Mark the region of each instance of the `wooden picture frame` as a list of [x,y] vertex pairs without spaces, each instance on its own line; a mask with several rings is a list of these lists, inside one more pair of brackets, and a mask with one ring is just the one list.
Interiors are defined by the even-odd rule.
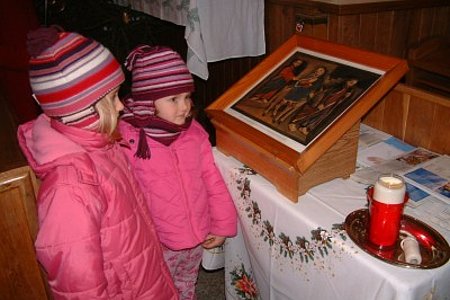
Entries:
[[[299,196],[315,185],[334,178],[348,176],[354,171],[356,157],[359,120],[395,85],[408,70],[407,64],[404,60],[296,34],[287,41],[229,89],[206,109],[216,130],[217,147],[224,153],[232,155],[271,181],[281,193],[296,203]],[[301,107],[310,106],[308,111],[301,113],[308,118],[319,110],[316,105],[326,97],[327,87],[329,94],[344,87],[344,83],[354,78],[359,82],[364,82],[354,96],[341,98],[330,112],[321,118],[303,137],[296,131],[297,136],[290,131],[288,126]],[[263,115],[265,105],[271,105],[273,100],[280,101],[286,100],[286,96],[297,82],[303,79],[320,66],[324,66],[329,71],[321,76],[335,80],[336,85],[326,85],[324,80],[313,89],[299,93],[303,97],[290,97],[296,105],[292,106],[293,110],[284,110],[289,116],[277,123],[270,120],[271,116]],[[308,62],[308,67],[272,92],[269,98],[261,100],[259,108],[256,95],[260,94],[282,74],[282,70],[300,58]],[[323,93],[321,100],[314,98],[321,89]],[[302,102],[302,106],[298,107],[298,102]]]

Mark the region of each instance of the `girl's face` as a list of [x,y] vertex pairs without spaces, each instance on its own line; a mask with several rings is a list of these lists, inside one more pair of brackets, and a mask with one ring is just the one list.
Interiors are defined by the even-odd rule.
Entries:
[[108,97],[112,100],[114,107],[117,113],[118,113],[124,109],[124,106],[120,100],[118,96],[119,87],[117,87],[109,93]]
[[164,97],[159,99],[155,101],[156,115],[161,118],[165,120],[173,123],[179,125],[183,125],[190,113],[191,109],[191,102],[190,93],[183,93],[175,95]]
[[99,123],[98,132],[104,133],[114,138],[115,129],[117,125],[119,113],[124,107],[119,99],[118,94],[119,86],[110,92],[102,99],[95,104],[95,108],[98,113],[99,117]]

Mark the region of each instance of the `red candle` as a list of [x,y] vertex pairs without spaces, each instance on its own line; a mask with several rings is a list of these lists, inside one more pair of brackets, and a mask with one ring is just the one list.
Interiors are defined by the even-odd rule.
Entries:
[[381,175],[377,181],[373,188],[369,189],[368,193],[370,217],[368,238],[371,243],[379,247],[384,248],[392,247],[395,245],[399,235],[400,223],[403,212],[404,204],[408,198],[405,195],[405,185],[404,181],[399,175]]

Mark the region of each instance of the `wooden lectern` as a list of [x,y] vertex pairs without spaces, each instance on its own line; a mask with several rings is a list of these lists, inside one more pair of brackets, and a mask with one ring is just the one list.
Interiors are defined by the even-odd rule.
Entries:
[[[338,177],[347,177],[354,172],[356,159],[360,120],[401,78],[408,70],[407,64],[404,60],[305,36],[294,35],[280,47],[235,84],[206,109],[216,130],[217,148],[226,154],[233,156],[272,182],[278,191],[294,202],[311,187]],[[285,73],[285,69],[300,59],[306,66],[301,72],[288,80],[281,86],[276,84]],[[307,83],[310,78],[317,75],[321,80]],[[321,68],[326,71],[317,72]]]

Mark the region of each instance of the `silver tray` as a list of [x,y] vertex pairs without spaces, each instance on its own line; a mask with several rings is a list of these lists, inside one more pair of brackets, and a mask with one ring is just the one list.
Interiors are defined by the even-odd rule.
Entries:
[[[367,231],[369,218],[369,214],[368,209],[359,209],[349,214],[345,220],[344,227],[350,238],[363,250],[369,254],[387,263],[407,268],[426,269],[436,268],[446,263],[450,257],[450,247],[444,237],[433,228],[421,221],[407,215],[402,215],[399,238],[395,246],[389,249],[381,249],[371,244],[368,240],[368,235]],[[409,234],[412,235],[418,240],[422,260],[421,264],[411,264],[404,261],[404,254],[399,242]]]

